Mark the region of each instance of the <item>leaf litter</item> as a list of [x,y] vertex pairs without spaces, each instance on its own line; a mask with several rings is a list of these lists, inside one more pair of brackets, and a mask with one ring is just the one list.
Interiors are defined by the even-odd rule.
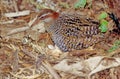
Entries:
[[[110,18],[106,16],[106,13],[110,13],[110,12],[114,13],[119,19],[119,6],[120,1],[118,0],[109,1],[107,0],[96,0],[98,1],[92,0],[87,0],[87,3],[82,4],[82,3],[79,4],[75,2],[79,1],[81,0],[73,0],[75,1],[67,0],[39,0],[41,1],[35,0],[37,1],[31,0],[20,0],[16,1],[12,0],[0,0],[0,78],[4,79],[6,78],[13,79],[17,78],[22,79],[104,79],[120,79],[120,75],[119,77],[120,71],[120,51],[119,44],[116,44],[117,39],[119,42],[120,38],[120,31],[116,31],[112,30],[117,28],[114,22]],[[38,15],[40,10],[46,8],[52,9],[56,11],[63,12],[68,12],[75,11],[82,14],[87,14],[87,16],[90,16],[96,18],[100,16],[99,14],[102,12],[105,14],[101,15],[108,23],[108,27],[107,33],[105,30],[105,35],[106,39],[105,39],[101,42],[87,49],[80,50],[72,52],[67,52],[65,53],[60,51],[58,47],[54,45],[54,44],[47,33],[45,29],[45,24],[37,19],[38,19]],[[107,52],[113,48],[117,45],[117,49],[115,49],[110,52]],[[81,5],[83,5],[84,8],[80,8]],[[73,6],[77,5],[78,7],[76,8]]]

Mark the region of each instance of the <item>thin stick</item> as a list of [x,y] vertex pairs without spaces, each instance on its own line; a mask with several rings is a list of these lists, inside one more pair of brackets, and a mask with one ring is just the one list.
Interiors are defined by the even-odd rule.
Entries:
[[49,72],[55,79],[60,79],[60,77],[56,72],[47,61],[43,61],[45,62],[42,62],[42,64]]

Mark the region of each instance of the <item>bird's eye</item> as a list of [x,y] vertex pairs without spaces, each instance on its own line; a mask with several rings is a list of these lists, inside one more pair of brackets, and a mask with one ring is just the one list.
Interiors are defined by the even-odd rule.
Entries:
[[45,19],[45,16],[41,16],[40,19],[43,20]]

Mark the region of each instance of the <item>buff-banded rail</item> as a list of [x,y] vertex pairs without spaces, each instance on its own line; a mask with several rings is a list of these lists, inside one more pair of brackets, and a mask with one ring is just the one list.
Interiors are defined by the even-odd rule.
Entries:
[[70,52],[68,51],[78,50],[82,49],[87,48],[99,42],[101,38],[99,27],[99,22],[93,19],[93,18],[81,16],[80,14],[76,13],[59,13],[52,10],[47,9],[43,11],[41,11],[39,19],[45,22],[45,26],[47,26],[47,30],[50,35],[51,38],[57,47],[64,52]]

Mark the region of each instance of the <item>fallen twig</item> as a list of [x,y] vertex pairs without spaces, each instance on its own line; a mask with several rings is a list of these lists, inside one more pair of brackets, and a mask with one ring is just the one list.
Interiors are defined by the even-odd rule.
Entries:
[[3,14],[7,17],[15,17],[28,15],[30,14],[30,10],[25,10],[23,11],[15,12],[7,13]]
[[28,23],[28,26],[17,28],[10,31],[7,35],[7,36],[17,33],[25,31],[29,29],[30,29],[30,28],[35,21],[36,21],[37,17],[37,15],[33,20]]
[[47,61],[45,61],[42,63],[43,65],[49,72],[54,78],[55,79],[60,79],[60,77],[56,72]]

